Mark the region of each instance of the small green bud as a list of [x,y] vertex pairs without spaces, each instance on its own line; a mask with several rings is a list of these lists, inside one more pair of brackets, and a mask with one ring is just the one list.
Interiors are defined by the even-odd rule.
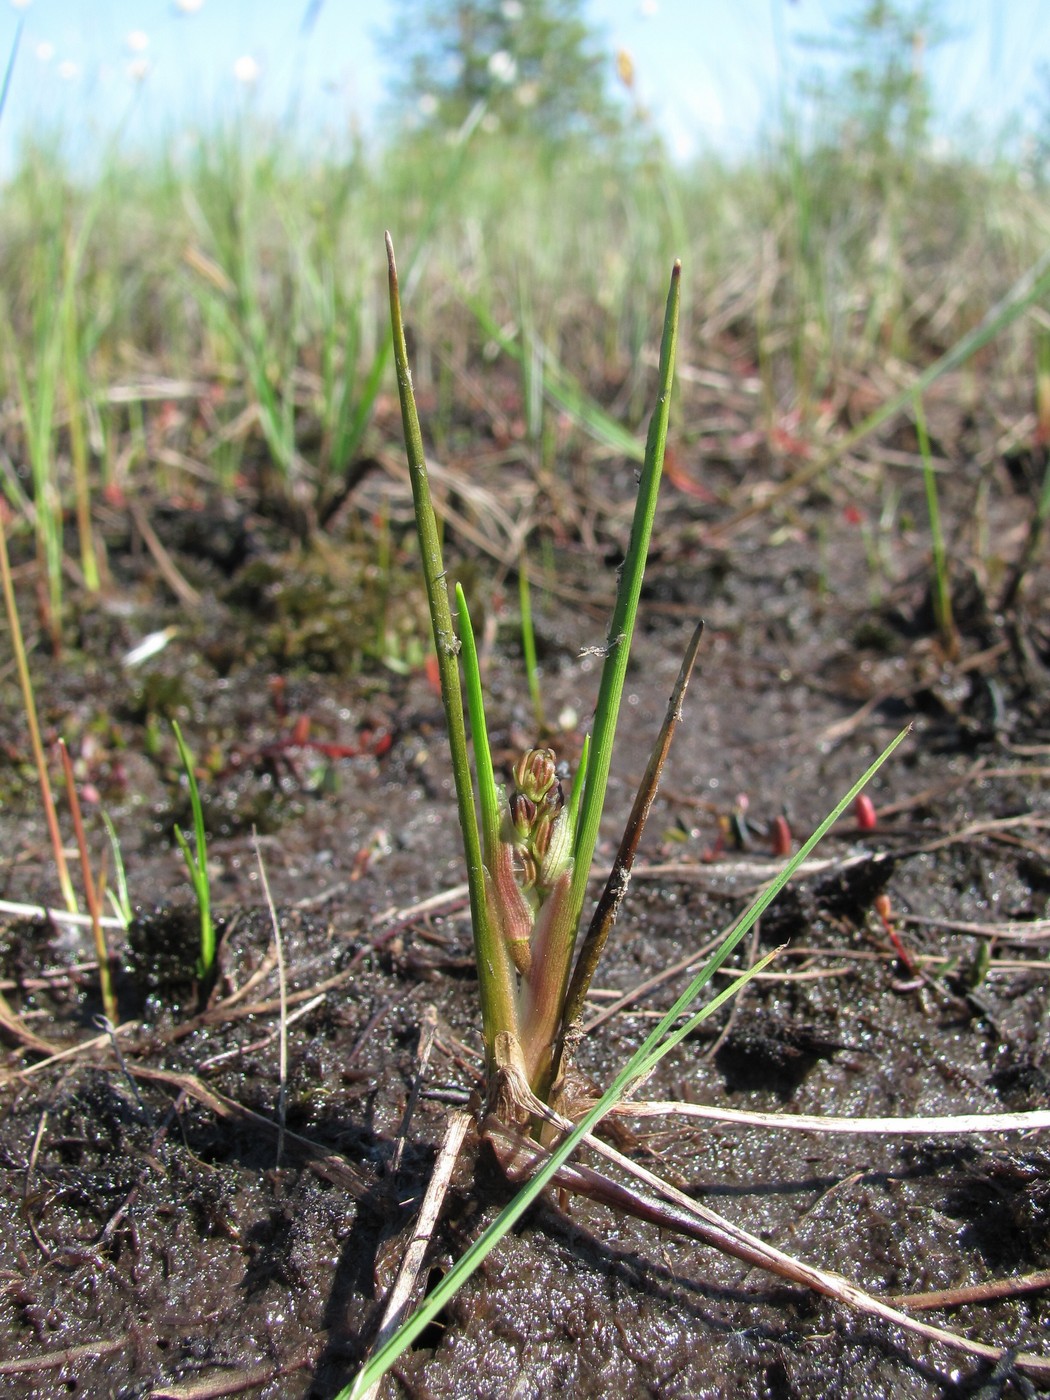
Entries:
[[556,782],[556,764],[554,752],[548,748],[534,748],[529,750],[520,758],[513,771],[514,780],[518,789],[533,802],[539,803]]

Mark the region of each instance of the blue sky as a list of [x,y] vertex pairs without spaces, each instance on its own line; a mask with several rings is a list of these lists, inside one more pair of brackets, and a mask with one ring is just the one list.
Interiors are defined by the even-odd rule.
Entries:
[[[382,0],[0,0],[0,50],[8,53],[20,17],[24,24],[23,44],[0,134],[0,164],[7,163],[17,133],[40,126],[62,130],[70,140],[104,138],[121,124],[124,139],[151,138],[248,103],[278,117],[296,109],[319,129],[374,128],[392,62],[381,41],[395,5]],[[731,155],[745,147],[775,110],[780,85],[796,78],[804,60],[795,36],[833,34],[843,13],[856,10],[857,0],[586,0],[585,12],[613,52],[625,48],[634,62],[638,93],[676,154],[683,158],[707,147]],[[939,7],[953,34],[929,59],[942,126],[959,140],[973,118],[994,134],[1014,115],[1033,121],[1043,91],[1050,112],[1050,4],[1045,0],[947,0]]]

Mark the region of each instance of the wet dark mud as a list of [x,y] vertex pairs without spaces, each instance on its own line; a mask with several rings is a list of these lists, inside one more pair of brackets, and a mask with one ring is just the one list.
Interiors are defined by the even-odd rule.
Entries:
[[[14,1397],[333,1396],[367,1352],[450,1113],[479,1087],[476,997],[440,709],[427,673],[402,480],[379,461],[316,540],[305,542],[247,503],[155,503],[153,528],[197,602],[175,599],[129,518],[106,516],[111,584],[102,602],[72,598],[60,658],[29,630],[44,731],[71,744],[97,860],[106,846],[97,809],[113,816],[136,910],[130,929],[111,933],[122,1027],[105,1031],[90,940],[83,927],[8,913],[0,933],[3,1069],[0,1096],[0,1391]],[[722,540],[711,529],[745,499],[742,484],[786,468],[707,450],[704,493],[691,489],[689,441],[702,433],[702,405],[687,404],[676,473],[664,499],[622,724],[602,853],[608,860],[696,615],[708,619],[703,655],[626,905],[597,981],[579,1068],[604,1084],[682,985],[673,977],[616,1008],[617,999],[725,929],[776,864],[768,843],[778,815],[804,837],[901,726],[914,726],[906,745],[872,784],[876,828],[843,817],[804,876],[766,914],[736,964],[783,943],[787,951],[726,1013],[667,1058],[647,1094],[761,1111],[863,1116],[1021,1111],[1048,1105],[1050,663],[1046,561],[1039,557],[1006,610],[1000,605],[1034,508],[1028,487],[987,453],[944,476],[942,509],[951,537],[957,645],[937,639],[920,475],[868,458]],[[386,1396],[955,1397],[1031,1394],[1012,1369],[955,1355],[600,1205],[552,1196],[536,1206],[395,1368]],[[889,1298],[1016,1279],[1050,1269],[1050,1146],[1044,1137],[827,1137],[639,1117],[618,1140],[645,1164],[766,1240]],[[500,538],[480,494],[547,523],[534,588],[545,701],[560,754],[572,762],[594,701],[605,612],[628,522],[631,470],[579,465],[557,513],[523,470],[466,463],[447,502],[473,530],[449,529],[449,553],[462,560],[487,646],[494,745],[503,764],[536,736],[523,681],[510,566],[477,546]],[[11,668],[3,670],[1,898],[59,906]],[[196,913],[171,826],[190,823],[170,719],[184,727],[205,797],[221,954],[213,981],[196,979]],[[422,1275],[433,1284],[510,1196],[487,1147],[471,1142],[460,1163]],[[928,1319],[1008,1350],[1046,1351],[1050,1298],[1046,1286],[933,1309]],[[287,1069],[282,1084],[278,960],[252,830],[276,901],[287,984]],[[135,667],[122,660],[145,636],[172,628],[163,648]],[[433,1024],[434,1046],[418,1087],[421,1029]],[[31,616],[32,565],[16,569]],[[383,522],[385,565],[375,566],[375,521]]]

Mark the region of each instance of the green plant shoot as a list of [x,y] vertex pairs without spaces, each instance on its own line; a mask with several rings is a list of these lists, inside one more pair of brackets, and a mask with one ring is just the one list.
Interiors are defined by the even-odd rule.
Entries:
[[[458,636],[454,627],[408,361],[393,248],[388,234],[387,243],[394,350],[417,528],[438,663],[467,868],[489,1075],[496,1068],[495,1047],[500,1035],[508,1035],[520,1046],[532,1090],[545,1100],[550,1091],[555,1051],[590,868],[603,807],[621,699],[663,465],[678,322],[680,264],[673,268],[662,337],[658,402],[650,426],[630,542],[608,633],[592,743],[588,742],[568,800],[558,778],[553,751],[538,747],[528,750],[515,765],[510,794],[496,783],[487,734],[482,681],[471,622],[462,590],[457,590]],[[474,750],[473,773],[467,748],[461,665]]]
[[187,778],[194,824],[194,847],[192,851],[186,837],[177,823],[174,827],[174,834],[182,852],[197,900],[200,917],[200,954],[197,966],[197,975],[203,979],[209,976],[214,965],[216,945],[215,932],[211,909],[211,897],[207,861],[207,844],[202,805],[194,769],[193,758],[184,740],[178,723],[173,720],[172,725],[182,765]]
[[521,625],[521,639],[529,692],[537,733],[542,734],[547,731],[538,668],[535,635],[532,613],[530,584],[526,554],[523,548],[519,557],[519,605]]

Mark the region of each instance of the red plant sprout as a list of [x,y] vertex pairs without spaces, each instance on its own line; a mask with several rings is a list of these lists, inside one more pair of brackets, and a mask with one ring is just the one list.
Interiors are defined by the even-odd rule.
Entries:
[[790,828],[786,815],[778,814],[774,819],[770,828],[770,847],[772,855],[776,857],[785,857],[791,854],[792,846],[792,837]]
[[893,947],[909,975],[915,978],[921,978],[921,970],[913,957],[906,948],[895,929],[892,918],[892,906],[888,895],[881,893],[874,899],[874,908]]

